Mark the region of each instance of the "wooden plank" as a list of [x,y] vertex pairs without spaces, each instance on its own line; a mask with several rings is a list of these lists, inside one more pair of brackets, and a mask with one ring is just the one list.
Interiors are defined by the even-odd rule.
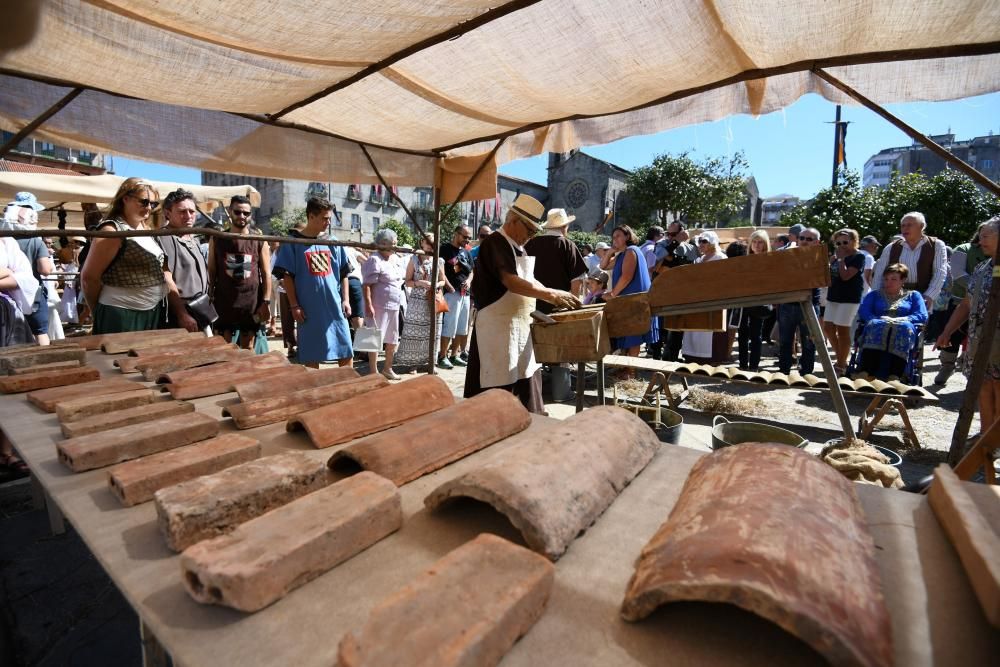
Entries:
[[531,333],[535,358],[542,363],[555,363],[595,361],[610,352],[610,341],[602,310],[578,310],[549,314],[555,323],[534,322],[531,326]]
[[615,297],[605,303],[603,310],[609,336],[613,338],[646,334],[650,330],[651,322],[651,315],[648,292]]
[[102,467],[186,445],[217,436],[220,422],[204,414],[196,412],[168,417],[154,421],[131,425],[64,440],[56,445],[60,462],[76,473]]
[[27,354],[31,354],[40,350],[70,348],[81,348],[81,346],[66,340],[54,341],[48,346],[41,346],[35,343],[14,345],[0,348],[0,359]]
[[[331,385],[344,381],[359,378],[358,372],[352,368],[344,367],[335,367],[316,370],[293,378],[286,378],[281,389],[285,391],[294,391]],[[273,383],[266,381],[240,382],[234,386],[242,401],[248,402],[273,396],[276,390]]]
[[358,377],[333,384],[284,393],[289,382],[314,373],[309,373],[282,377],[280,383],[277,387],[273,379],[263,380],[271,386],[272,397],[228,406],[223,409],[223,416],[231,417],[238,429],[246,429],[284,421],[304,412],[354,397],[389,385],[389,381],[380,374],[372,374],[362,377]]
[[66,423],[61,423],[61,429],[64,437],[71,438],[130,425],[159,419],[170,416],[194,412],[195,408],[194,404],[181,401],[159,401],[148,405],[143,405],[119,410],[109,414],[101,414]]
[[75,369],[68,369],[42,372],[23,375],[16,375],[0,377],[0,392],[7,393],[16,393],[88,382],[100,379],[100,373],[96,368],[88,366],[82,366]]
[[818,245],[813,247],[742,256],[719,261],[681,266],[662,273],[653,281],[649,294],[650,307],[654,310],[660,307],[730,299],[828,286],[830,281],[830,271],[826,246]]
[[[982,510],[967,488],[971,483],[961,481],[947,465],[941,464],[936,468],[934,480],[928,494],[928,501],[938,521],[958,555],[985,616],[995,628],[1000,628],[1000,521],[990,521],[990,517]],[[1000,488],[992,484],[987,487],[992,496],[991,504],[995,507],[1000,504]]]
[[64,400],[56,403],[56,414],[61,423],[66,423],[93,416],[113,413],[119,410],[139,406],[147,406],[153,402],[155,397],[155,391],[139,386],[133,391],[120,392],[101,396],[90,396]]
[[31,392],[27,394],[27,401],[47,412],[55,412],[55,406],[59,401],[88,396],[92,397],[142,388],[141,384],[122,378],[113,377],[69,386],[54,387]]

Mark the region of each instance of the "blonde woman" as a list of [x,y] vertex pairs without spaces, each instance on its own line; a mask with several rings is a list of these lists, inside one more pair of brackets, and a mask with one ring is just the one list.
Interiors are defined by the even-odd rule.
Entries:
[[[773,307],[768,305],[742,308],[738,329],[738,346],[739,368],[744,370],[758,371],[761,356],[764,321],[772,314]],[[770,251],[770,243],[768,233],[764,230],[758,230],[752,233],[748,241],[748,255],[765,254]]]
[[[153,237],[134,237],[130,238],[94,238],[81,273],[82,287],[87,301],[94,313],[93,333],[97,334],[156,329],[160,324],[163,313],[163,302],[167,289],[164,267],[165,255]],[[135,177],[124,180],[97,230],[112,231],[128,231],[154,228],[149,217],[159,205],[159,193],[151,184]]]

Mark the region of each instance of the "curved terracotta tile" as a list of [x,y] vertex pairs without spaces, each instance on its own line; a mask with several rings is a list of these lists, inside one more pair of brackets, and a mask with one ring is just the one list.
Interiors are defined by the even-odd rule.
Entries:
[[[337,367],[311,371],[307,374],[291,379],[286,379],[281,386],[284,391],[292,391],[334,384],[359,377],[358,372],[352,368],[346,367]],[[235,385],[235,389],[241,400],[247,402],[274,396],[275,390],[273,383],[266,381],[242,382]]]
[[692,600],[733,604],[773,622],[815,649],[833,665],[892,665],[892,627],[882,594],[880,576],[863,511],[850,482],[813,455],[784,445],[753,443],[723,449],[702,459],[693,467],[670,516],[643,549],[620,611],[626,620],[638,621],[666,602]]
[[425,498],[425,506],[434,509],[455,497],[468,497],[488,503],[507,517],[532,549],[554,560],[563,554],[574,539],[597,519],[631,480],[645,467],[659,448],[659,441],[651,429],[635,415],[621,408],[602,406],[589,409],[565,420],[513,436],[516,442],[493,455],[481,467],[443,484]]
[[287,431],[306,430],[315,447],[323,448],[346,442],[373,433],[387,429],[424,414],[438,410],[454,404],[454,398],[448,385],[438,376],[425,375],[416,379],[406,381],[301,414],[286,423]]
[[330,458],[328,466],[335,470],[355,466],[372,471],[391,480],[398,486],[443,467],[454,461],[526,429],[531,422],[531,415],[514,395],[502,389],[493,389],[445,408],[413,419],[396,427],[368,437],[341,449]]
[[335,384],[308,388],[289,392],[289,386],[302,377],[307,377],[314,373],[301,373],[294,375],[281,377],[280,387],[281,395],[275,395],[275,383],[273,379],[263,380],[270,385],[272,397],[231,405],[223,408],[222,417],[231,417],[238,429],[247,429],[287,420],[307,411],[338,402],[388,386],[390,382],[380,374],[372,374],[341,381]]

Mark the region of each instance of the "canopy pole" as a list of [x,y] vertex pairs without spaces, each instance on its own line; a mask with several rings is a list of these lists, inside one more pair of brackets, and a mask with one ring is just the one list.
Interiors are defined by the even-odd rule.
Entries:
[[[380,183],[384,186],[391,196],[402,208],[417,229],[422,237],[426,234],[410,210],[398,195],[394,192],[381,174],[367,148],[363,143],[358,144],[373,170]],[[419,248],[419,241],[416,246]]]
[[18,132],[0,148],[0,158],[4,157],[20,143],[23,139],[29,135],[50,118],[57,113],[84,91],[83,87],[76,87]]
[[435,166],[434,193],[433,247],[430,283],[432,287],[428,294],[430,313],[430,338],[428,342],[428,352],[429,356],[428,375],[436,375],[437,352],[440,345],[435,299],[436,293],[436,285],[438,278],[438,265],[440,257],[441,205],[441,185],[443,177],[443,172],[439,162]]
[[815,68],[811,70],[819,77],[828,83],[885,119],[924,146],[947,163],[963,173],[995,195],[1000,197],[1000,186],[979,171],[953,155],[931,139],[869,99],[857,91],[820,68]]
[[[969,433],[989,360],[996,331],[995,323],[1000,319],[1000,270],[1000,247],[994,255],[993,277],[983,324],[978,334],[979,338],[977,350],[972,363],[972,370],[963,395],[963,400],[953,434],[948,457],[949,464],[954,468],[965,454],[965,443]],[[983,433],[990,428],[991,424],[983,424]]]
[[485,168],[488,163],[493,160],[498,150],[506,140],[507,137],[502,137],[497,142],[493,149],[488,153],[475,171],[460,191],[443,215],[443,218],[450,216],[453,209],[461,202],[462,198]]

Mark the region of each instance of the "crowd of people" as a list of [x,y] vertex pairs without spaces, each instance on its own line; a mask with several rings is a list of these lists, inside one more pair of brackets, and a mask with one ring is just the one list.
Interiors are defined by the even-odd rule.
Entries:
[[[600,303],[648,290],[654,280],[668,281],[672,268],[824,244],[818,229],[795,225],[773,238],[763,228],[724,247],[715,231],[687,229],[682,222],[650,227],[642,241],[627,224],[614,227],[609,243],[576,245],[566,234],[575,217],[522,194],[516,198],[498,229],[460,226],[438,246],[439,262],[434,266],[435,237],[421,236],[416,249],[399,248],[397,234],[387,227],[376,232],[373,252],[323,242],[337,209],[327,200],[314,197],[307,202],[305,223],[288,234],[295,242],[267,243],[257,237],[250,199],[234,196],[226,209],[235,237],[200,239],[194,226],[199,213],[193,193],[179,188],[163,197],[150,182],[131,177],[123,182],[106,212],[93,212],[92,229],[126,231],[166,226],[184,232],[174,236],[115,238],[62,237],[58,247],[43,238],[0,239],[0,345],[36,342],[43,345],[64,335],[63,327],[89,321],[95,334],[174,327],[220,334],[244,347],[267,351],[267,336],[279,328],[290,358],[309,366],[335,362],[346,367],[367,360],[368,370],[398,381],[400,373],[466,367],[466,397],[497,386],[510,390],[532,411],[542,413],[540,365],[535,362],[529,341],[533,313]],[[799,303],[729,309],[723,332],[669,330],[666,318],[652,317],[648,332],[611,341],[620,354],[675,361],[729,363],[735,349],[739,369],[761,370],[765,344],[772,346],[778,371],[813,372],[817,342],[831,347],[837,373],[862,372],[876,378],[911,378],[920,338],[940,348],[941,367],[933,382],[943,385],[958,366],[963,347],[966,374],[983,328],[1000,217],[983,222],[974,238],[952,250],[928,233],[924,215],[914,211],[902,217],[899,234],[883,248],[878,240],[849,228],[837,230],[829,241],[830,286],[812,290],[812,303],[827,341],[813,341]],[[979,402],[985,424],[1000,415],[1000,338],[995,338]],[[41,206],[31,193],[19,193],[3,212],[6,229],[33,229]],[[3,451],[0,464],[14,465],[11,451]]]

